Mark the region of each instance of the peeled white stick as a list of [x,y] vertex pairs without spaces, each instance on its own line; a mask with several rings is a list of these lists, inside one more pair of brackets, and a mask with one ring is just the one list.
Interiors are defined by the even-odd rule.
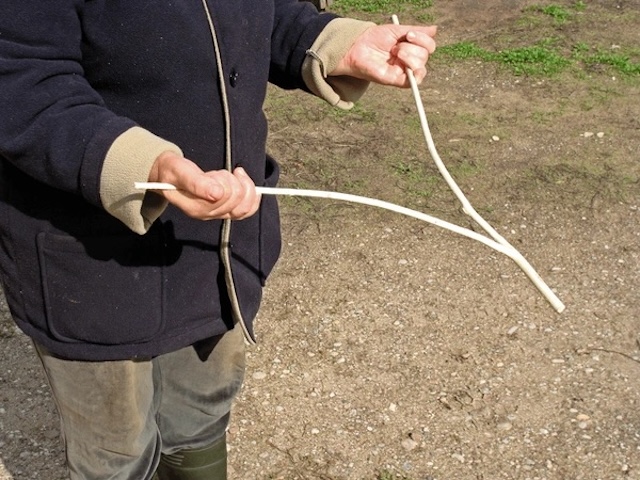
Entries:
[[[515,256],[510,256],[523,270],[545,297],[560,314],[565,309],[564,305],[551,289],[547,285],[522,255],[487,222],[480,216],[465,196],[448,171],[437,151],[430,131],[426,115],[416,80],[411,69],[407,67],[406,71],[418,112],[424,136],[429,152],[435,163],[440,173],[462,205],[464,212],[468,215],[479,225],[497,242],[513,250]],[[394,24],[399,25],[398,17],[394,14],[391,19]]]
[[[485,236],[468,229],[437,218],[421,212],[388,202],[356,195],[336,192],[301,189],[256,187],[257,193],[267,195],[296,196],[321,198],[344,201],[378,207],[421,220],[478,241],[516,260],[513,256],[513,248],[501,244]],[[175,186],[169,183],[151,182],[135,182],[134,188],[144,190],[176,190]]]
[[[486,236],[418,211],[384,201],[356,195],[326,191],[280,188],[256,187],[256,191],[260,194],[269,195],[298,196],[338,200],[378,207],[408,216],[437,226],[480,242],[512,259],[527,275],[557,311],[560,312],[564,309],[563,305],[526,260],[517,250],[510,245],[505,245]],[[135,182],[134,188],[144,190],[176,190],[175,186],[169,183],[151,182]]]

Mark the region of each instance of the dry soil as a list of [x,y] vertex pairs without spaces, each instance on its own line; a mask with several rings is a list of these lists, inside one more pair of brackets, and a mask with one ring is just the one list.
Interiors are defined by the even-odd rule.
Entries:
[[[268,284],[257,326],[259,345],[249,348],[247,380],[234,410],[229,442],[231,479],[349,480],[640,479],[640,82],[603,65],[580,66],[556,77],[518,76],[497,63],[476,60],[452,61],[435,57],[421,92],[438,150],[474,207],[528,259],[567,307],[558,315],[512,260],[482,244],[407,217],[374,208],[326,200],[284,199],[283,206],[284,255]],[[344,115],[301,93],[272,90],[266,108],[273,128],[269,148],[283,164],[282,186],[340,191],[378,198],[414,208],[467,227],[473,226],[429,160],[410,92],[373,86],[354,111]],[[552,4],[517,0],[437,1],[427,12],[400,12],[406,22],[431,16],[440,26],[439,41],[442,46],[465,40],[494,51],[551,39],[559,46],[582,43],[608,52],[626,49],[637,54],[640,43],[640,1],[554,1],[572,14],[563,24],[532,7]],[[28,339],[14,330],[4,306],[0,323],[0,479],[66,479],[54,407]]]

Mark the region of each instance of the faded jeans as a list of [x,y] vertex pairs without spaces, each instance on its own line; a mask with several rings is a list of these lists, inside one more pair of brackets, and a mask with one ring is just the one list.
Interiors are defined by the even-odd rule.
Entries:
[[210,445],[225,435],[233,400],[241,387],[245,367],[244,340],[241,328],[237,327],[226,334],[152,359],[99,362],[72,361],[55,357],[37,344],[36,347],[48,378],[61,420],[61,430],[66,449],[67,462],[72,480],[148,480],[153,476],[162,454],[172,454],[179,450],[200,448]]

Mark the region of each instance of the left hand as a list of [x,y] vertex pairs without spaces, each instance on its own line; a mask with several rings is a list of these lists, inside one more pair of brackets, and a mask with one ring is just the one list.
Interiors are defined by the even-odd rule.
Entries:
[[408,87],[409,81],[406,72],[407,67],[411,69],[418,83],[422,81],[426,75],[426,63],[430,54],[435,51],[436,45],[434,38],[438,27],[432,26],[411,26],[387,24],[372,27],[359,36],[345,56],[338,65],[329,75],[333,76],[346,75],[385,85]]

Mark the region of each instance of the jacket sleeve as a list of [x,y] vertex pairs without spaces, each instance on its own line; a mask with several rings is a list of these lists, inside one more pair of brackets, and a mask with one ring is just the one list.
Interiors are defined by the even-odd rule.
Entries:
[[341,18],[331,13],[320,13],[308,2],[300,2],[296,0],[276,0],[275,5],[274,30],[272,36],[272,51],[270,81],[283,88],[302,88],[322,98],[333,105],[345,109],[351,108],[354,101],[361,97],[368,87],[369,82],[347,77],[328,77],[327,73],[331,71],[345,54],[359,35],[374,24],[370,22]]
[[332,105],[345,110],[353,107],[355,102],[364,94],[369,85],[368,81],[346,76],[331,77],[327,74],[332,71],[346,54],[358,36],[376,24],[342,17],[331,21],[306,52],[306,57],[302,67],[302,74],[305,84],[310,91]]
[[300,88],[307,89],[301,75],[303,63],[307,55],[307,51],[316,39],[329,23],[337,17],[334,13],[324,13],[320,14],[310,2],[295,0],[275,0],[274,4],[275,8],[273,28],[271,39],[271,48],[270,81],[283,88]]
[[114,138],[133,126],[133,122],[120,118],[105,108],[100,97],[86,82],[81,64],[82,46],[81,26],[78,12],[81,2],[73,0],[51,0],[44,2],[33,0],[4,0],[0,20],[0,153],[24,172],[44,183],[82,196],[93,204],[100,205],[98,190],[101,166],[108,147]]
[[[113,200],[116,193],[122,193],[122,184],[133,185],[126,173],[137,175],[153,161],[159,150],[177,150],[175,146],[158,139],[136,143],[151,148],[146,152],[138,152],[137,159],[142,164],[136,168],[124,168],[126,157],[131,151],[121,145],[132,145],[131,138],[140,139],[133,121],[115,114],[106,107],[101,97],[89,84],[83,75],[81,9],[84,2],[80,0],[3,0],[0,18],[0,156],[37,180],[54,187],[80,196],[100,208]],[[128,196],[135,203],[106,205],[108,211],[123,221],[131,228],[141,233],[147,220],[141,218],[141,201],[143,193]],[[145,218],[152,219],[159,215],[158,208],[152,208]],[[103,172],[104,160],[109,156],[110,160],[107,171]],[[143,137],[154,138],[149,132]]]

